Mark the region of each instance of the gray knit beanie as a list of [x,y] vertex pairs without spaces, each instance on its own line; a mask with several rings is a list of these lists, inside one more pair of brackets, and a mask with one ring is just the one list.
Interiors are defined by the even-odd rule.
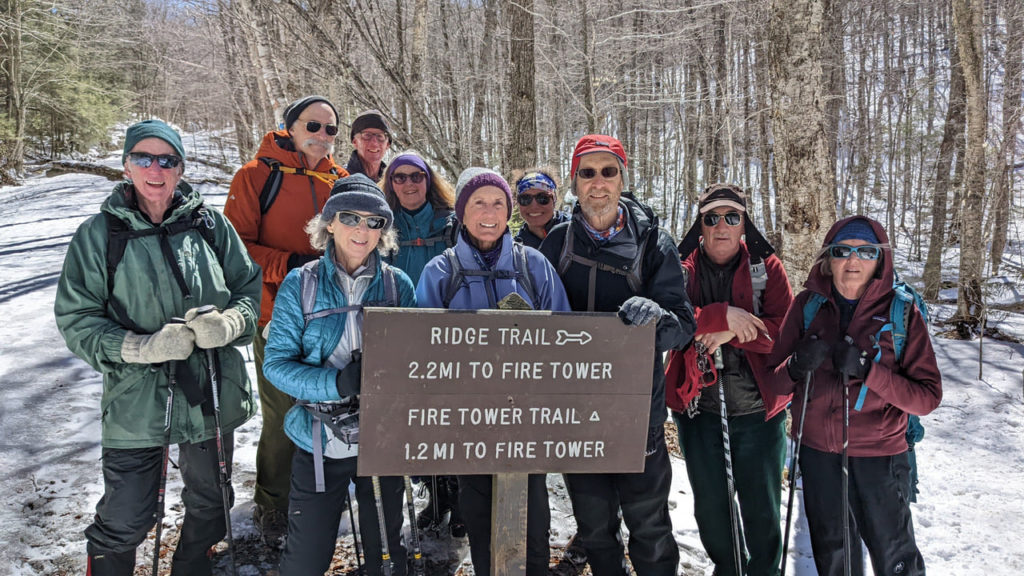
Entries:
[[327,201],[321,214],[321,218],[328,222],[334,219],[336,214],[341,211],[362,212],[370,213],[386,218],[386,224],[384,231],[389,230],[393,222],[393,213],[387,203],[383,192],[371,179],[360,172],[335,181],[331,192],[331,196]]
[[459,221],[463,220],[466,205],[469,199],[475,191],[484,186],[494,186],[502,190],[506,195],[508,211],[507,218],[511,218],[512,208],[512,194],[509,185],[501,175],[489,169],[480,167],[472,167],[465,169],[460,175],[456,187],[455,213]]

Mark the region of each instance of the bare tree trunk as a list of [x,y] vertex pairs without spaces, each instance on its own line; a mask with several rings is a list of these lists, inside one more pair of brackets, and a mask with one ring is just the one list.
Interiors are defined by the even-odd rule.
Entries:
[[580,0],[580,20],[582,28],[582,35],[581,39],[584,53],[583,74],[584,111],[586,119],[586,132],[592,134],[597,132],[597,121],[596,100],[594,90],[594,50],[592,38],[593,34],[593,23],[589,13],[587,0]]
[[5,66],[3,71],[6,81],[6,110],[8,117],[14,119],[14,131],[12,144],[8,150],[4,150],[6,161],[0,163],[0,172],[12,171],[17,174],[21,173],[24,167],[26,120],[26,103],[21,81],[22,47],[23,6],[21,0],[8,0],[7,5],[6,24],[0,37],[0,44],[8,47],[8,53],[4,59]]
[[1022,60],[1024,60],[1024,20],[1019,9],[1004,5],[1007,34],[1006,50],[1004,56],[1003,123],[1003,138],[999,156],[1000,170],[995,176],[992,204],[992,215],[989,229],[993,231],[990,255],[992,275],[998,274],[1007,240],[1013,169],[1015,162],[1016,141],[1020,130],[1021,115],[1024,110],[1021,105]]
[[957,310],[954,321],[962,338],[970,338],[981,328],[984,304],[981,289],[983,258],[982,214],[984,209],[985,175],[985,141],[987,129],[987,91],[984,81],[984,66],[982,44],[984,6],[982,0],[953,0],[953,25],[958,41],[958,48],[965,81],[967,109],[967,130],[964,181],[961,210],[961,254]]
[[506,109],[506,135],[505,146],[506,170],[514,168],[526,168],[537,163],[537,151],[535,89],[534,33],[533,0],[506,0],[503,11],[507,28],[510,34],[509,45],[510,65],[508,69],[509,98]]
[[484,0],[484,8],[485,12],[483,38],[476,73],[476,80],[474,88],[475,95],[470,134],[470,155],[471,163],[475,166],[483,166],[485,148],[483,136],[484,131],[486,94],[487,84],[485,76],[490,67],[493,55],[493,48],[492,44],[497,21],[496,0]]
[[941,286],[942,253],[945,246],[948,204],[948,192],[950,185],[951,169],[957,135],[964,132],[965,97],[964,78],[955,38],[955,34],[951,34],[949,102],[935,170],[936,175],[932,203],[932,220],[928,251],[923,274],[925,288],[923,294],[926,299],[936,299]]
[[768,36],[772,82],[773,131],[775,138],[775,164],[779,186],[778,191],[782,204],[784,236],[783,240],[784,258],[791,283],[795,286],[801,285],[814,260],[825,233],[835,219],[834,196],[835,183],[828,154],[829,149],[825,103],[827,80],[822,38],[832,28],[828,19],[834,15],[829,0],[771,0],[771,10]]

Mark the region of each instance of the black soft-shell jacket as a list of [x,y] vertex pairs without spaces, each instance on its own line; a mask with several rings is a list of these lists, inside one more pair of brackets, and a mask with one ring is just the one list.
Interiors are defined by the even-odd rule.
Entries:
[[[619,203],[628,213],[627,228],[600,246],[585,230],[579,204],[574,210],[571,220],[552,229],[539,249],[557,269],[567,232],[574,234],[574,250],[577,255],[622,269],[630,267],[638,250],[645,250],[641,272],[642,286],[639,292],[632,291],[625,276],[601,270],[597,272],[594,312],[616,312],[628,298],[637,295],[654,300],[665,312],[657,322],[649,426],[660,426],[666,419],[665,382],[662,352],[673,349],[681,349],[691,341],[696,329],[693,310],[685,291],[685,281],[675,242],[669,234],[658,227],[656,216],[633,200],[624,196]],[[573,311],[587,311],[590,268],[573,261],[564,273],[559,271]],[[639,238],[647,238],[642,247],[637,245]]]

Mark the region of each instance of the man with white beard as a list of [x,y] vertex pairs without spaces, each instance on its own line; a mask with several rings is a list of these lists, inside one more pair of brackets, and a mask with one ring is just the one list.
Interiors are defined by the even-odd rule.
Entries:
[[333,159],[334,141],[338,131],[338,116],[335,108],[325,97],[313,95],[296,100],[284,110],[284,129],[269,132],[265,135],[255,158],[242,167],[233,179],[223,212],[236,228],[251,256],[262,267],[263,277],[261,311],[253,346],[262,416],[262,428],[256,456],[257,474],[254,498],[254,522],[268,546],[281,547],[287,530],[288,499],[294,446],[283,430],[284,415],[295,402],[267,381],[262,371],[266,341],[263,331],[270,320],[276,292],[288,271],[320,256],[311,246],[304,228],[307,222],[321,212],[330,194],[334,181],[349,174]]

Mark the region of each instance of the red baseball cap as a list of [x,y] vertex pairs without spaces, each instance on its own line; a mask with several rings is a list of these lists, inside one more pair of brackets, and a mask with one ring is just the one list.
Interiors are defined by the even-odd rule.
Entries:
[[574,150],[571,162],[570,178],[574,177],[578,168],[580,162],[580,158],[584,155],[597,152],[604,152],[613,154],[619,158],[625,168],[628,166],[627,158],[623,147],[620,141],[610,136],[595,134],[590,134],[582,137],[577,143]]

